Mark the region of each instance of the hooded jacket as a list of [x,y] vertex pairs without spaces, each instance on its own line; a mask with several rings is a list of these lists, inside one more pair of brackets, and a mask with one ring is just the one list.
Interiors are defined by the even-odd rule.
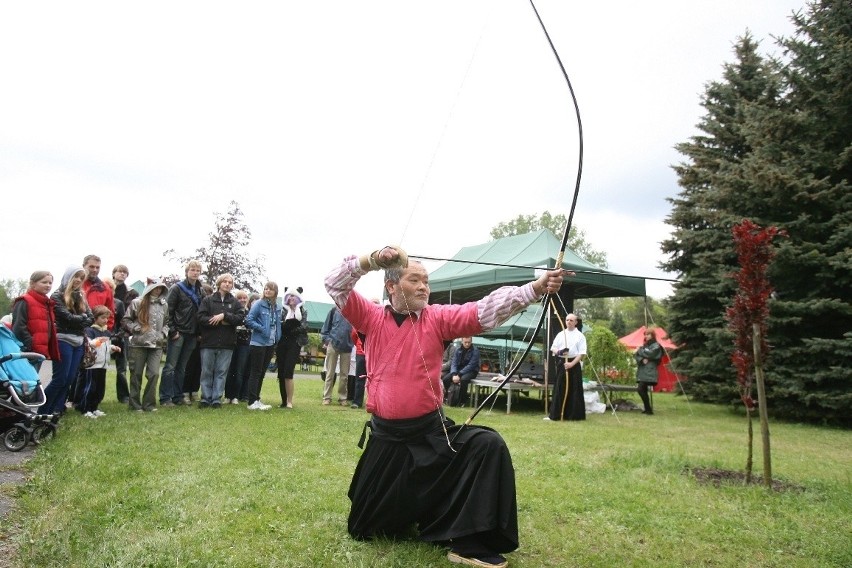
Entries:
[[57,336],[60,341],[76,346],[81,346],[83,342],[84,330],[94,322],[91,311],[85,300],[81,290],[73,291],[72,298],[75,304],[82,298],[82,302],[85,307],[83,313],[78,313],[65,304],[64,293],[74,275],[80,271],[86,272],[81,266],[70,266],[64,273],[59,287],[51,296],[55,303],[54,312],[57,329]]
[[[131,347],[162,348],[167,344],[169,329],[169,310],[165,296],[168,290],[164,284],[158,283],[152,283],[147,286],[139,297],[133,300],[127,308],[122,321],[122,328],[129,337],[128,343]],[[161,292],[158,298],[149,300],[148,327],[144,329],[139,320],[139,310],[143,299],[147,298],[153,290],[159,288]]]
[[[283,297],[283,305],[281,314],[282,328],[281,338],[282,342],[287,341],[294,341],[301,347],[308,344],[308,329],[307,312],[300,294],[295,291],[287,291]],[[288,301],[290,297],[295,297],[298,301],[295,307],[291,307]]]

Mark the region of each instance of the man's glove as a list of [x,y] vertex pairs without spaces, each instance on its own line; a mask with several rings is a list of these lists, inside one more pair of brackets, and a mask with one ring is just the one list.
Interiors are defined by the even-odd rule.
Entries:
[[[396,246],[388,245],[367,255],[363,255],[359,257],[359,263],[361,268],[366,271],[373,270],[396,268],[406,268],[408,265],[408,257],[404,250]],[[385,249],[391,249],[397,252],[398,255],[396,259],[388,261],[381,258],[380,253]]]

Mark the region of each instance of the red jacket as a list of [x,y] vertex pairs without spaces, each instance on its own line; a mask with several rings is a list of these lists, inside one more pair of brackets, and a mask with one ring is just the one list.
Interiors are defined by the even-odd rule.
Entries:
[[106,306],[110,311],[110,315],[107,324],[108,329],[114,329],[114,317],[115,311],[114,298],[112,289],[105,284],[99,279],[92,281],[87,278],[82,285],[82,289],[90,309],[100,305]]
[[24,345],[24,351],[29,351],[41,354],[51,360],[58,361],[60,357],[57,340],[54,310],[54,300],[47,296],[29,289],[25,294],[15,300],[13,324],[13,332]]

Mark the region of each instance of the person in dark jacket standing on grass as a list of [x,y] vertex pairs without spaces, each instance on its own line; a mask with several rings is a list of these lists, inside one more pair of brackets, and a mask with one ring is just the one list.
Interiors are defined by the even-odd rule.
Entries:
[[648,392],[649,388],[657,384],[658,380],[658,366],[663,355],[662,348],[656,340],[656,330],[648,327],[644,333],[644,344],[638,348],[634,354],[634,358],[637,364],[637,374],[638,392],[643,402],[644,407],[643,414],[652,415],[653,410]]
[[215,284],[217,290],[202,300],[198,312],[198,321],[200,336],[201,375],[200,379],[201,395],[199,407],[221,408],[221,399],[237,337],[236,328],[243,323],[245,313],[242,306],[231,293],[234,283],[232,275],[227,273],[218,277]]
[[166,299],[169,312],[169,325],[170,333],[165,362],[163,368],[159,391],[160,405],[171,406],[183,404],[183,385],[187,362],[197,343],[197,315],[203,293],[199,279],[202,268],[200,261],[191,259],[185,267],[185,279],[171,286]]

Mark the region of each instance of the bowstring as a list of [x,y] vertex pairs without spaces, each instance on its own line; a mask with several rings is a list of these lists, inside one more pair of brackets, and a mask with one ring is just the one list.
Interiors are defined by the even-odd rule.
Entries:
[[[468,62],[461,82],[457,90],[450,109],[439,136],[438,142],[432,154],[422,181],[416,195],[408,218],[403,228],[402,235],[398,242],[402,244],[412,220],[415,211],[428,181],[439,151],[453,117],[460,95],[469,76],[481,42],[489,23],[490,15],[493,11],[493,4],[492,9],[486,18]],[[407,311],[412,324],[412,330],[424,370],[426,380],[429,385],[445,438],[450,449],[455,452],[449,437],[442,410],[442,397],[435,392],[435,383],[430,379],[431,374],[427,364],[417,328],[418,319],[410,309],[407,298],[404,293],[401,293]],[[436,382],[440,382],[439,375]]]
[[[441,402],[442,398],[436,395],[434,383],[430,377],[430,372],[425,357],[425,353],[422,347],[417,329],[417,324],[422,318],[416,318],[414,313],[411,310],[406,295],[400,291],[402,297],[410,320],[412,324],[412,331],[424,369],[426,381],[430,388],[437,410],[440,424],[449,448],[455,453],[456,451],[452,446],[451,442],[443,415]],[[436,380],[440,382],[440,375]]]

